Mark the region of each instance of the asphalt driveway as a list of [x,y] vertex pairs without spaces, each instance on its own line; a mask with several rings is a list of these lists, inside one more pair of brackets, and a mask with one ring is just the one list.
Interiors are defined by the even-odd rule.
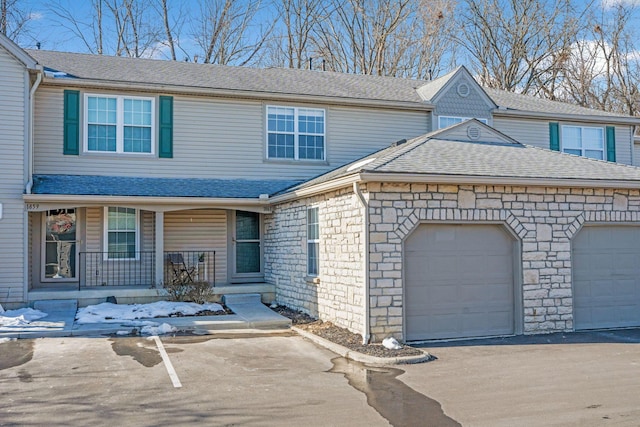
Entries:
[[84,425],[217,425],[268,426],[274,425],[339,426],[479,426],[552,425],[565,426],[640,425],[640,330],[629,331],[536,337],[435,344],[427,345],[438,360],[424,364],[386,368],[370,368],[348,361],[291,333],[268,336],[255,334],[152,338],[135,337],[111,338],[50,338],[0,343],[0,425]]

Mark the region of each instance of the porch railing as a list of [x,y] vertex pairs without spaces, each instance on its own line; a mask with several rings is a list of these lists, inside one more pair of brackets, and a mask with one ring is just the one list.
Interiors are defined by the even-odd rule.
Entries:
[[155,277],[155,251],[138,251],[136,252],[80,252],[79,287],[113,286],[137,286],[154,287],[156,283]]
[[216,251],[165,251],[163,262],[163,277],[157,278],[155,273],[156,263],[155,251],[119,252],[79,252],[79,288],[87,288],[105,286],[136,286],[153,287],[160,286],[164,283],[173,282],[177,280],[209,282],[214,287],[216,283]]
[[214,286],[216,285],[216,251],[165,251],[164,283],[179,281],[207,282]]

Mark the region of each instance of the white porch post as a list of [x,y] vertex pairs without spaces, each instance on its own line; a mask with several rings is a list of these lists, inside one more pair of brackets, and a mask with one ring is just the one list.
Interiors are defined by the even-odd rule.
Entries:
[[164,212],[159,211],[155,211],[155,216],[155,281],[157,286],[164,281]]

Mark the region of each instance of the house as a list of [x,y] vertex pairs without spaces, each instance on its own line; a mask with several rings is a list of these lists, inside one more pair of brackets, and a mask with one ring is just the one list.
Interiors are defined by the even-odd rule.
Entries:
[[[3,160],[2,175],[13,178],[13,185],[0,187],[4,215],[0,222],[0,232],[13,237],[0,243],[8,275],[0,276],[0,304],[21,306],[43,299],[77,299],[86,304],[114,295],[121,301],[140,301],[158,298],[161,283],[184,279],[210,282],[217,295],[261,292],[264,302],[276,301],[308,312],[377,341],[389,335],[408,341],[633,326],[640,326],[640,169],[634,167],[634,131],[640,119],[480,87],[463,66],[432,82],[301,70],[244,68],[20,49],[4,37],[0,39],[1,82],[13,77],[15,93],[1,92],[2,108],[19,115],[1,126],[16,126],[15,134],[2,133],[2,146],[14,155]],[[10,95],[19,102],[6,109]]]

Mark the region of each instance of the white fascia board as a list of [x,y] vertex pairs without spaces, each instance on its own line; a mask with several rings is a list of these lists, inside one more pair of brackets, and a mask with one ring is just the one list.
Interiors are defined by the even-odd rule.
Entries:
[[346,187],[350,187],[355,182],[361,181],[359,172],[354,174],[331,180],[297,190],[294,190],[290,192],[270,198],[270,204],[276,204],[324,193],[340,189]]
[[510,185],[544,187],[564,187],[599,188],[640,189],[640,180],[636,181],[624,180],[608,180],[561,178],[543,178],[503,177],[489,176],[455,175],[414,174],[406,173],[369,173],[365,172],[360,174],[362,182],[391,182],[398,183],[402,182],[415,183],[453,184],[492,185]]
[[81,195],[55,195],[23,194],[23,200],[29,211],[40,211],[47,210],[55,206],[64,205],[70,207],[109,206],[117,206],[143,208],[149,208],[154,211],[170,211],[208,207],[213,208],[227,208],[265,212],[269,212],[269,199],[263,199],[249,198],[245,199],[237,198],[213,198],[191,197],[149,197],[127,196],[103,196]]

